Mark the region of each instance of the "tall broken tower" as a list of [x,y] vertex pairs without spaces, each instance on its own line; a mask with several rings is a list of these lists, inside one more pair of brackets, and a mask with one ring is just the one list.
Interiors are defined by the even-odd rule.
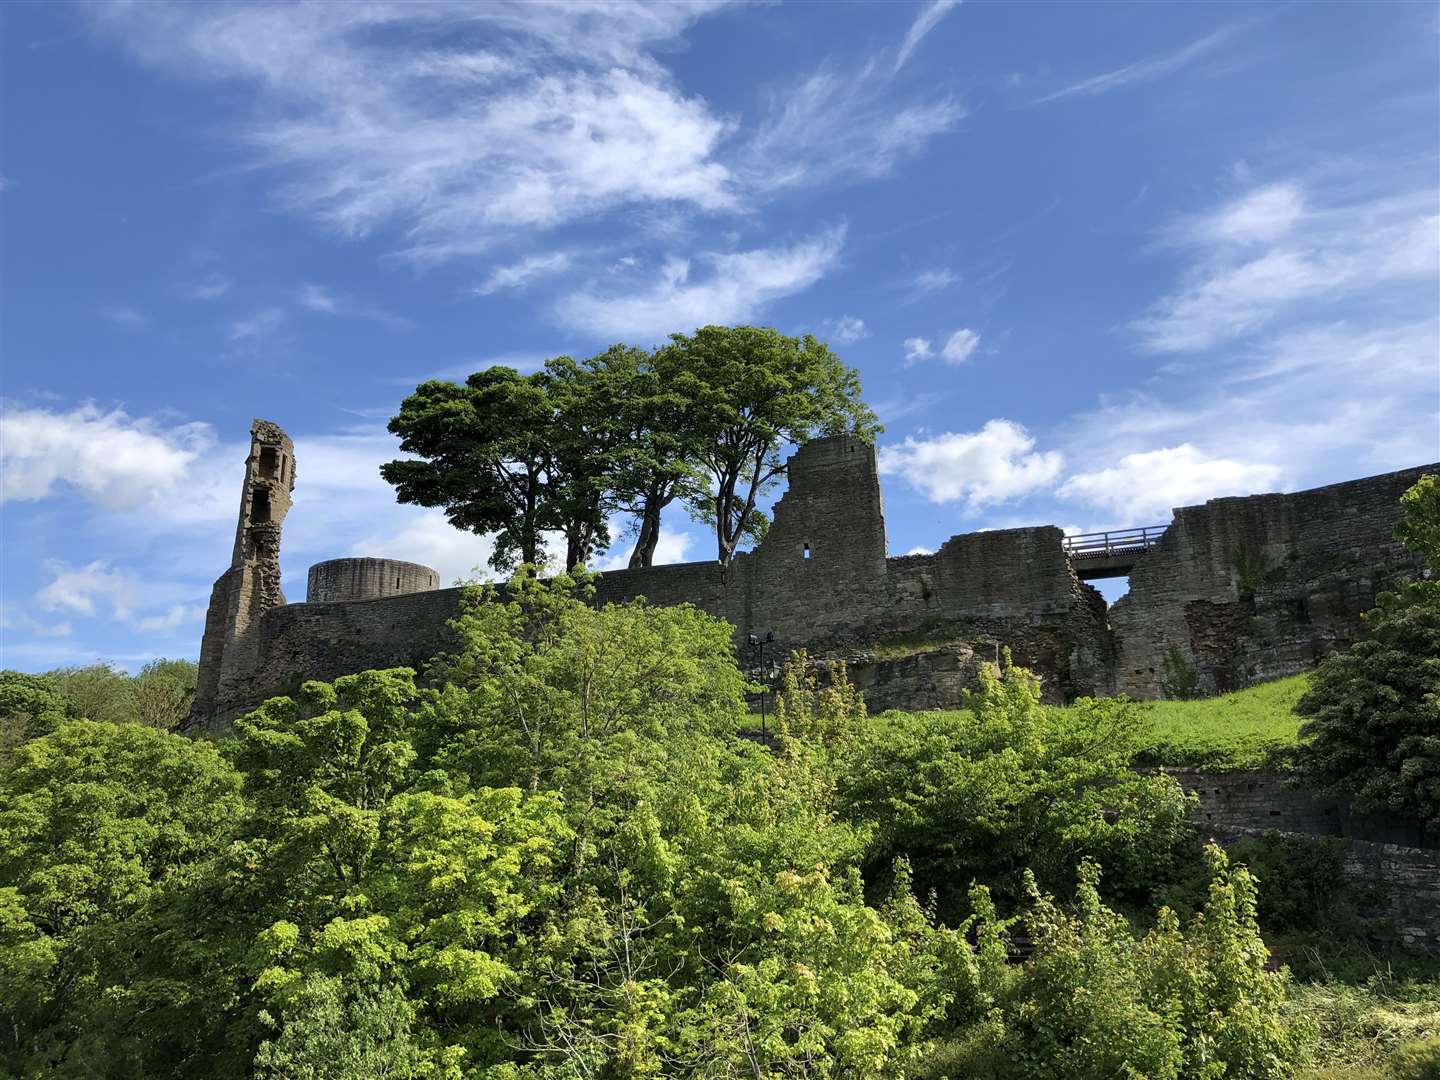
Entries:
[[266,420],[254,419],[230,568],[213,585],[201,647],[197,690],[185,729],[215,730],[229,718],[216,715],[216,703],[226,696],[222,691],[233,677],[253,672],[256,643],[248,632],[264,612],[286,603],[281,587],[279,556],[282,523],[290,507],[295,478],[294,443],[278,425]]

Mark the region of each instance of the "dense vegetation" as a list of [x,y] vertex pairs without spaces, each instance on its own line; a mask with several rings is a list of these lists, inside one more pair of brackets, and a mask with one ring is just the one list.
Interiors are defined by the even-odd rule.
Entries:
[[[902,725],[870,724],[845,685],[816,694],[793,666],[774,752],[735,738],[746,687],[730,656],[729,627],[688,608],[588,607],[567,578],[546,585],[521,575],[505,602],[480,589],[457,625],[466,647],[438,661],[425,688],[406,670],[368,672],[267,703],[218,746],[135,725],[68,720],[19,746],[0,786],[0,991],[9,1020],[0,1035],[5,1068],[21,1076],[908,1076],[1095,1077],[1128,1067],[1145,1076],[1288,1076],[1305,1050],[1306,1025],[1282,1022],[1288,981],[1265,968],[1251,876],[1212,849],[1197,911],[1127,921],[1116,906],[1146,891],[1148,867],[1191,843],[1180,819],[1185,800],[1168,780],[1137,780],[1126,768],[1124,723],[1096,704],[1093,722],[1120,725],[1091,741],[1040,706],[1033,678],[1018,668],[989,671],[962,724],[931,737]],[[911,772],[935,779],[901,807],[881,777]]]
[[783,447],[818,436],[850,432],[872,440],[881,427],[861,398],[858,375],[812,336],[794,339],[767,328],[706,326],[652,351],[618,345],[583,361],[558,356],[529,376],[499,365],[471,375],[463,385],[433,379],[419,386],[388,425],[410,457],[388,463],[380,470],[401,501],[444,508],[454,526],[494,536],[493,566],[501,570],[544,562],[544,533],[564,535],[567,570],[587,561],[610,544],[609,523],[614,515],[629,515],[636,525],[631,567],[651,565],[664,508],[678,501],[715,531],[718,561],[728,566],[743,541],[762,538],[768,522],[757,502],[784,471]]
[[[159,661],[133,679],[105,667],[0,677],[0,1072],[21,1077],[483,1078],[866,1077],[1426,1078],[1440,1070],[1436,985],[1375,963],[1381,898],[1342,880],[1336,844],[1270,835],[1220,849],[1200,846],[1175,781],[1131,768],[1159,745],[1184,754],[1178,710],[1210,710],[1191,751],[1224,727],[1214,716],[1255,715],[1254,736],[1301,687],[1145,710],[1122,700],[1043,707],[1034,677],[1008,663],[988,667],[961,711],[871,718],[842,674],[821,691],[803,657],[792,658],[776,705],[773,749],[740,738],[747,686],[733,659],[730,626],[688,607],[590,606],[585,575],[542,582],[523,568],[504,593],[476,587],[455,624],[461,647],[427,668],[364,672],[267,702],[218,745],[169,733],[193,690],[193,666]],[[1299,763],[1317,777],[1366,748],[1359,791],[1423,816],[1430,805],[1436,688],[1428,580],[1382,598],[1364,645],[1321,666],[1300,706],[1309,716]],[[1425,488],[1407,503],[1405,538],[1435,536],[1413,525],[1434,500]],[[1236,760],[1267,744],[1248,736],[1222,748]],[[1266,937],[1306,980],[1274,968]]]

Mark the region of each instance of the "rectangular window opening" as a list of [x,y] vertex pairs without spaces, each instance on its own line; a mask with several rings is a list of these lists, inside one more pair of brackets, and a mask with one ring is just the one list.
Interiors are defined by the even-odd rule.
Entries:
[[811,559],[811,549],[809,544],[805,543],[803,546],[802,557],[805,559]]

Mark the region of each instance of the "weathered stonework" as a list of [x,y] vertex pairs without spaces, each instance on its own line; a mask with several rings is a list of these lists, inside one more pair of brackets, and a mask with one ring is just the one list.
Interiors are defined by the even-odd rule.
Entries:
[[252,426],[231,566],[213,585],[201,646],[197,692],[186,726],[207,725],[217,708],[234,698],[233,684],[247,680],[256,666],[257,623],[266,612],[284,605],[279,563],[281,525],[289,509],[296,476],[293,443],[275,423],[256,418]]
[[1389,816],[1353,814],[1345,802],[1318,795],[1292,784],[1284,774],[1262,770],[1213,773],[1188,769],[1164,769],[1187,790],[1196,793],[1199,803],[1194,819],[1204,833],[1222,843],[1243,837],[1258,836],[1272,830],[1290,836],[1339,838],[1343,846],[1343,874],[1353,881],[1377,883],[1385,895],[1385,915],[1396,942],[1412,950],[1440,952],[1440,837],[1427,836],[1417,823]]
[[[1170,642],[1200,669],[1205,686],[1233,685],[1298,669],[1359,635],[1360,616],[1381,582],[1414,566],[1391,538],[1399,495],[1422,471],[1412,470],[1296,494],[1220,500],[1181,510],[1158,548],[1140,557],[1129,596],[1108,610],[1096,590],[1080,581],[1055,526],[1001,530],[952,536],[935,554],[889,558],[875,448],[854,437],[840,436],[808,442],[788,461],[788,489],[774,507],[769,535],[726,567],[710,561],[609,572],[597,582],[599,603],[643,597],[656,604],[690,603],[733,624],[741,654],[749,634],[773,635],[772,658],[802,647],[819,656],[860,658],[853,671],[872,709],[954,706],[984,661],[1005,648],[1040,675],[1049,700],[1124,690],[1137,697],[1158,697],[1161,657]],[[215,732],[269,696],[291,693],[306,679],[328,679],[372,667],[417,664],[445,649],[462,590],[436,589],[430,569],[386,559],[337,559],[312,567],[308,603],[286,605],[279,593],[278,531],[293,481],[293,451],[279,428],[257,420],[233,565],[215,586],[201,657],[202,677],[191,723]],[[911,655],[889,660],[864,659],[874,647],[902,636],[921,641]],[[273,446],[289,470],[265,479],[264,448]],[[268,524],[249,509],[261,489],[268,494]],[[1243,541],[1247,555],[1236,561],[1231,552]]]
[[1109,620],[1116,644],[1115,689],[1141,699],[1161,696],[1166,652],[1172,645],[1199,676],[1201,692],[1217,693],[1309,669],[1325,656],[1350,646],[1362,633],[1361,615],[1388,584],[1419,570],[1419,560],[1392,538],[1401,494],[1426,472],[1440,471],[1440,466],[1430,465],[1294,493],[1218,499],[1178,510],[1158,545],[1140,558],[1130,576],[1130,591],[1110,608]]

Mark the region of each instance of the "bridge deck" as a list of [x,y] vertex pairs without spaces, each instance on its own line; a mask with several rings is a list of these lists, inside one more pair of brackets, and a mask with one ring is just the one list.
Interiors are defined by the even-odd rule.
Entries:
[[1086,534],[1066,535],[1064,545],[1079,578],[1084,581],[1127,576],[1131,572],[1139,558],[1158,543],[1168,526],[1162,525]]

